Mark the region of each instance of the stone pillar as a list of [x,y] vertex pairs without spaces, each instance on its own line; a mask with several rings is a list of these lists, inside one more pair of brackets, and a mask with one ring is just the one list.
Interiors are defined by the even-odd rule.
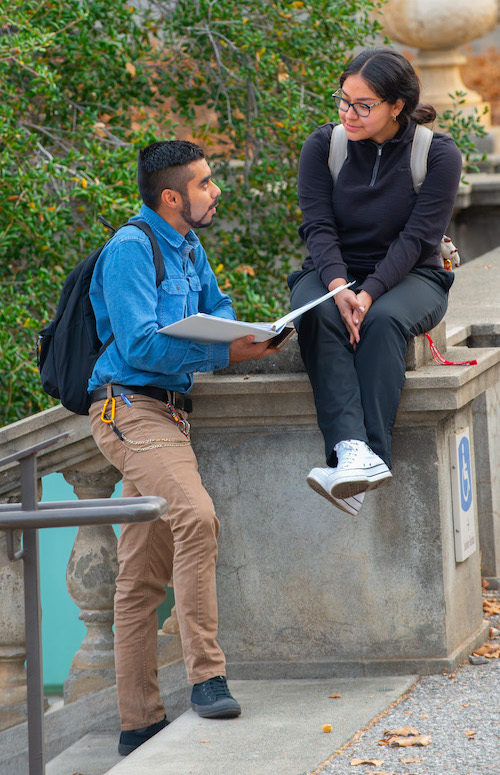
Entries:
[[[69,594],[81,610],[80,616],[87,628],[87,633],[79,650],[74,657],[71,669],[64,685],[64,699],[67,704],[88,694],[114,684],[115,680],[113,631],[113,602],[118,564],[116,554],[117,541],[112,525],[80,527],[69,559],[66,577]],[[102,457],[99,453],[89,460],[79,464],[76,469],[63,469],[64,477],[73,487],[79,499],[104,498],[112,496],[116,483],[121,479],[121,474]]]
[[[2,614],[0,618],[0,731],[25,721],[27,716],[27,688],[25,664],[26,653],[25,646],[24,589],[23,561],[12,561],[8,559],[6,533],[0,530],[0,598],[2,602]],[[19,550],[21,531],[16,531],[14,545],[15,552]]]

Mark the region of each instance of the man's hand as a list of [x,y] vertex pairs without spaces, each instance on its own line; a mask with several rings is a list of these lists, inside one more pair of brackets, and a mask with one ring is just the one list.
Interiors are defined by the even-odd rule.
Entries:
[[231,343],[229,352],[230,356],[229,364],[251,360],[257,360],[262,359],[271,354],[278,352],[277,349],[269,346],[269,340],[258,343],[254,343],[254,336],[250,335],[235,340]]

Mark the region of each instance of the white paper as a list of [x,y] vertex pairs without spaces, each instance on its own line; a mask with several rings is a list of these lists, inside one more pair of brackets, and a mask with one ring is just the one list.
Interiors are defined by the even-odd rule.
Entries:
[[302,314],[315,306],[332,297],[337,293],[353,284],[348,283],[306,304],[271,323],[253,323],[228,319],[202,313],[198,313],[161,328],[157,332],[177,338],[190,340],[200,343],[210,343],[231,342],[246,335],[253,335],[256,342],[266,341],[281,333],[285,327]]

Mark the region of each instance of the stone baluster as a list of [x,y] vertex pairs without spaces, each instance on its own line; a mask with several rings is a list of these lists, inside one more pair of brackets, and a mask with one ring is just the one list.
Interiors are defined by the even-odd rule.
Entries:
[[[66,578],[69,594],[81,610],[80,616],[87,628],[87,633],[73,659],[72,666],[64,685],[64,699],[66,703],[72,702],[90,693],[114,684],[115,680],[113,640],[113,602],[118,565],[116,553],[117,540],[112,525],[86,526],[79,528],[68,564]],[[62,473],[67,482],[71,484],[79,499],[103,498],[111,496],[122,475],[99,454],[71,469],[64,469]]]
[[[27,714],[27,688],[25,664],[26,653],[25,646],[24,593],[23,561],[12,562],[8,559],[6,533],[0,530],[0,598],[2,602],[2,613],[0,620],[0,731],[26,720]],[[14,550],[19,551],[21,531],[15,531]],[[20,501],[20,498],[10,498],[8,502]]]

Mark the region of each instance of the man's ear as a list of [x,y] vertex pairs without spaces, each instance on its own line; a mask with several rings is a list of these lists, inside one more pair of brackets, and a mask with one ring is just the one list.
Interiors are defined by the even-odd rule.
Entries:
[[164,189],[161,193],[161,204],[171,209],[177,209],[182,204],[182,200],[180,194],[176,191],[172,189]]

